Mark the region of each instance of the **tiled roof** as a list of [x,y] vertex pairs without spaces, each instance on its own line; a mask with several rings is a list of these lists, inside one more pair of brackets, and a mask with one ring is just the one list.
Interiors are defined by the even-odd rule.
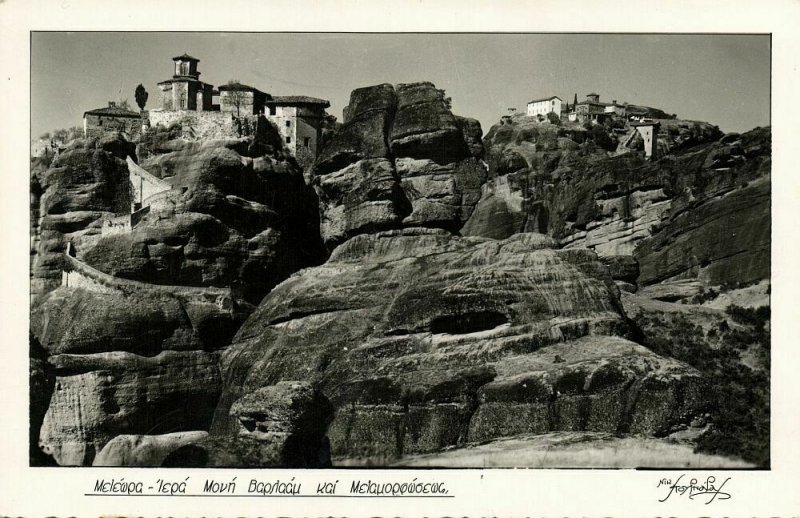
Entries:
[[183,55],[174,57],[172,59],[176,61],[178,60],[199,61],[199,59],[193,57],[185,53]]
[[245,84],[239,83],[228,83],[218,87],[218,90],[223,91],[227,90],[240,91],[246,91],[261,92],[256,88]]
[[546,98],[536,99],[531,101],[530,100],[528,104],[544,101],[548,101],[554,99],[558,99],[562,101],[564,101],[563,100],[556,96],[552,96]]
[[84,112],[84,116],[88,114],[89,115],[103,115],[108,116],[138,118],[140,117],[140,114],[123,108],[117,107],[105,107]]
[[329,101],[313,97],[299,95],[301,96],[274,96],[271,100],[267,101],[267,104],[316,104],[323,105],[326,107],[330,106]]
[[172,76],[174,77],[157,83],[159,85],[179,82],[183,82],[198,83],[201,85],[207,84],[200,81],[194,76]]

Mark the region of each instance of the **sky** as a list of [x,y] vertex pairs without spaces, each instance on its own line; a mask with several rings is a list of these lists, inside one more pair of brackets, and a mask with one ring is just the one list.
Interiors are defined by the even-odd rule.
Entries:
[[134,90],[141,82],[149,93],[146,109],[158,108],[158,83],[173,76],[172,57],[187,53],[199,59],[200,79],[217,86],[234,79],[274,95],[310,95],[331,101],[328,112],[340,119],[353,89],[374,84],[431,81],[452,97],[453,113],[480,120],[484,133],[513,107],[523,112],[531,99],[556,95],[571,103],[576,93],[580,101],[590,92],[599,92],[601,101],[625,102],[656,107],[684,119],[708,121],[726,132],[739,132],[770,124],[770,37],[765,35],[518,34],[206,33],[176,32],[33,32],[31,56],[31,137],[53,130],[82,124],[83,111],[107,106],[108,101],[126,99],[135,110]]

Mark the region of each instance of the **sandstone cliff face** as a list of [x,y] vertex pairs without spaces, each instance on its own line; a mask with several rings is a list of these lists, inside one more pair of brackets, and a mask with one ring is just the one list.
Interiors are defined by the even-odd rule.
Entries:
[[640,265],[639,284],[652,284],[666,279],[699,278],[713,285],[728,282],[754,282],[769,275],[769,224],[770,130],[760,128],[742,135],[730,135],[721,139],[717,129],[697,122],[684,128],[680,121],[664,121],[666,126],[659,138],[664,152],[671,153],[651,163],[632,153],[610,156],[587,140],[590,135],[571,135],[572,130],[548,124],[533,124],[520,117],[519,122],[492,127],[486,139],[491,173],[496,176],[484,185],[482,197],[462,234],[502,238],[517,232],[533,230],[550,234],[566,247],[589,247],[602,256],[634,255]]
[[297,273],[268,294],[222,355],[223,392],[211,433],[223,437],[237,434],[241,426],[234,414],[243,398],[279,381],[310,381],[336,409],[328,434],[332,458],[381,462],[404,454],[437,451],[448,446],[528,432],[555,430],[599,430],[653,434],[666,433],[671,425],[686,419],[701,405],[701,379],[691,367],[656,355],[625,338],[629,328],[619,306],[617,290],[593,252],[585,250],[555,250],[549,237],[522,233],[504,241],[455,237],[443,230],[411,229],[356,236],[337,248],[326,264]]
[[42,419],[38,441],[41,449],[62,465],[90,465],[95,455],[111,439],[121,434],[152,434],[186,430],[206,430],[221,390],[216,350],[228,344],[242,320],[230,309],[223,309],[212,303],[185,300],[177,296],[148,292],[125,294],[115,292],[99,293],[79,288],[62,287],[44,296],[31,314],[31,330],[46,355],[53,388]]
[[142,165],[167,181],[174,187],[162,199],[152,202],[150,211],[127,234],[103,236],[91,250],[83,250],[79,257],[100,270],[116,276],[157,284],[197,286],[237,286],[245,300],[255,303],[273,286],[301,267],[319,262],[321,254],[317,228],[316,201],[312,191],[305,186],[301,171],[291,163],[268,157],[251,158],[243,156],[231,148],[241,143],[210,142],[205,144],[187,144],[183,149],[152,158]]
[[60,285],[62,265],[61,258],[68,242],[73,242],[79,249],[92,246],[100,236],[101,217],[129,210],[131,197],[125,158],[130,155],[135,156],[135,145],[114,137],[108,137],[98,140],[75,140],[45,169],[39,168],[32,171],[32,197],[31,204],[32,230],[32,294],[34,298]]
[[[659,140],[662,158],[649,163],[601,130],[533,122],[522,116],[491,130],[483,143],[478,122],[451,114],[442,92],[429,83],[363,87],[353,91],[344,121],[319,156],[308,188],[298,166],[261,127],[261,138],[188,143],[166,131],[140,143],[141,166],[173,186],[155,199],[129,232],[101,236],[101,218],[129,211],[131,195],[125,159],[133,145],[117,138],[74,143],[48,168],[34,167],[32,179],[32,288],[37,297],[31,313],[31,435],[33,464],[240,467],[322,467],[346,464],[388,464],[410,455],[437,454],[450,447],[560,432],[660,437],[693,434],[708,450],[728,454],[746,450],[749,462],[768,465],[769,343],[768,308],[727,311],[700,306],[710,297],[704,286],[754,282],[769,276],[770,130],[722,137],[714,126],[669,119]],[[114,279],[59,287],[62,269],[77,262],[62,256],[66,242],[72,242],[85,271]],[[724,403],[730,393],[750,409]]]
[[39,440],[42,450],[53,457],[60,465],[90,465],[96,453],[113,438],[121,434],[136,433],[156,434],[184,430],[201,430],[208,427],[214,404],[219,394],[220,382],[217,360],[214,354],[200,351],[182,352],[166,351],[151,358],[123,352],[111,352],[86,355],[55,355],[48,358],[56,373],[55,385],[49,408],[42,425]]
[[29,402],[30,406],[29,425],[29,462],[31,466],[46,466],[55,465],[54,459],[45,454],[39,447],[39,434],[46,413],[49,407],[54,385],[54,376],[51,365],[47,361],[47,354],[32,333],[29,337]]
[[[626,311],[637,329],[637,340],[652,351],[686,362],[699,370],[707,382],[704,394],[708,401],[707,413],[689,424],[706,428],[695,443],[698,451],[736,456],[763,468],[770,466],[770,363],[769,282],[765,281],[757,284],[716,294],[713,289],[703,292],[702,283],[695,281],[701,290],[695,296],[682,298],[679,303],[652,299],[655,290],[645,289],[640,293],[623,295],[622,300]],[[747,301],[747,308],[729,303]],[[653,286],[666,288],[668,283]]]
[[474,120],[454,116],[446,106],[443,93],[430,83],[413,83],[393,86],[387,84],[357,89],[352,92],[343,127],[336,132],[321,153],[315,165],[315,187],[319,196],[322,238],[330,249],[352,236],[382,230],[412,227],[442,228],[456,233],[469,217],[480,196],[480,187],[487,175],[480,159],[483,154],[480,125]]

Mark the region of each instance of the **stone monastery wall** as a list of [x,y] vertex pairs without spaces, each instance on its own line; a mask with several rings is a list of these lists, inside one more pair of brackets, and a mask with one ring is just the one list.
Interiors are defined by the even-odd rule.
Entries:
[[[229,112],[215,111],[150,111],[149,116],[151,127],[159,126],[168,127],[173,124],[180,124],[182,131],[182,137],[188,140],[223,139],[240,136],[239,125],[234,115]],[[247,124],[254,130],[257,116],[241,116],[240,121],[247,120]]]
[[154,292],[179,297],[189,302],[198,303],[215,304],[222,310],[232,310],[232,300],[230,288],[157,285],[115,277],[98,270],[70,255],[69,250],[64,255],[65,265],[62,275],[62,286],[73,287],[81,287],[91,291],[106,293],[120,292],[127,294]]
[[125,215],[106,218],[103,221],[101,229],[101,235],[104,236],[125,234],[130,233],[132,227],[131,222],[131,215],[127,214]]
[[[159,192],[143,200],[143,209],[148,208],[153,211],[166,210],[174,210],[178,202],[181,195],[187,189],[183,188],[177,188]],[[132,224],[134,225],[139,222],[132,220]]]
[[126,160],[129,171],[129,178],[134,190],[133,203],[140,205],[136,209],[141,208],[146,200],[156,194],[171,189],[171,184],[151,174],[139,166],[129,157]]

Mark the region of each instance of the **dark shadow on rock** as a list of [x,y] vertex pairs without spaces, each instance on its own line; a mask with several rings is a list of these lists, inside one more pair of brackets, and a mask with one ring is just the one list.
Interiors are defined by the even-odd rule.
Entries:
[[181,447],[170,453],[163,461],[162,467],[171,467],[194,468],[206,467],[208,465],[209,455],[205,448],[194,444],[190,444]]

